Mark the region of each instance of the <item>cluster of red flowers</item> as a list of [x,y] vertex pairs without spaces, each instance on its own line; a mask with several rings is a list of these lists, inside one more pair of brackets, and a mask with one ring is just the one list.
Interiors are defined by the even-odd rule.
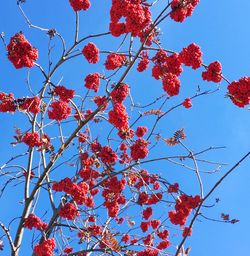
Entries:
[[113,110],[109,111],[108,116],[109,114],[109,122],[115,126],[118,130],[127,130],[128,128],[128,115],[126,111],[126,107],[121,103],[116,103],[114,106]]
[[108,209],[108,213],[109,217],[115,217],[117,216],[120,209],[120,204],[124,204],[127,202],[126,201],[125,197],[121,195],[122,191],[124,190],[126,185],[126,181],[124,178],[120,180],[115,176],[107,180],[104,184],[104,189],[102,193],[102,195],[105,201],[103,205]]
[[48,239],[41,243],[42,244],[37,244],[34,248],[34,252],[36,255],[37,256],[53,256],[54,254],[53,252],[56,246],[55,240],[53,237],[52,239]]
[[222,67],[220,63],[221,62],[215,61],[208,66],[206,71],[202,73],[202,76],[203,80],[210,81],[217,83],[221,81],[222,79],[221,72],[222,74]]
[[188,46],[182,49],[182,50],[179,55],[180,60],[183,64],[187,66],[191,66],[194,70],[195,69],[199,68],[202,64],[202,53],[200,47],[194,43],[193,43]]
[[120,83],[118,87],[116,89],[112,90],[111,94],[110,94],[112,98],[113,103],[121,103],[125,100],[129,93],[129,87],[128,85],[124,83]]
[[188,17],[192,15],[194,9],[199,2],[199,0],[184,0],[186,1],[180,0],[173,0],[171,4],[172,12],[171,11],[170,16],[174,21],[178,22],[182,22]]
[[69,220],[74,220],[76,217],[80,215],[76,206],[74,205],[76,204],[71,203],[67,203],[61,207],[58,213],[59,216],[65,218]]
[[89,43],[83,48],[82,53],[84,55],[88,62],[94,64],[98,62],[100,57],[99,56],[99,50],[94,43]]
[[[148,7],[143,6],[141,3],[143,1],[137,0],[132,1],[126,0],[112,0],[112,6],[110,12],[110,16],[111,20],[110,25],[110,31],[112,35],[117,37],[125,33],[130,33],[134,36],[141,36],[142,33],[147,27],[151,22],[151,14]],[[124,23],[120,22],[120,18],[124,17],[125,21]]]
[[72,109],[67,103],[67,102],[60,100],[61,101],[56,101],[52,102],[50,106],[51,108],[48,112],[48,114],[49,118],[55,120],[59,122],[63,120],[63,119],[67,119],[71,113]]
[[38,229],[36,230],[44,231],[48,226],[48,224],[44,222],[41,221],[40,218],[33,214],[29,214],[29,215],[24,221],[23,226],[31,230],[33,228]]
[[227,87],[229,96],[232,101],[236,106],[240,107],[244,107],[249,104],[250,104],[250,77],[243,77],[238,81],[234,81]]
[[182,104],[185,108],[191,108],[192,107],[192,103],[190,98],[186,98]]
[[87,193],[89,192],[89,186],[87,183],[83,182],[81,182],[77,184],[73,182],[72,182],[70,178],[66,178],[58,182],[53,184],[52,188],[54,191],[61,192],[63,191],[69,195],[71,195],[75,202],[79,205],[86,204],[84,205],[88,204],[89,197],[87,197]]
[[9,59],[17,69],[24,67],[28,67],[29,68],[33,67],[34,63],[34,61],[36,61],[38,57],[38,53],[37,49],[33,48],[31,44],[30,44],[22,33],[18,33],[11,37],[11,39],[9,44],[7,47],[8,53],[8,57]]
[[70,4],[74,10],[75,11],[79,11],[84,10],[84,11],[90,8],[91,4],[89,0],[69,0]]
[[148,141],[147,141],[143,139],[140,139],[136,140],[134,144],[130,147],[131,151],[131,156],[133,160],[143,159],[147,156],[149,152],[148,147],[148,143],[149,145]]
[[7,94],[3,92],[0,92],[0,112],[15,112],[16,108],[14,102],[14,96],[11,92],[11,94]]
[[59,96],[61,101],[69,102],[74,96],[74,90],[68,89],[63,86],[56,86],[56,88],[54,90],[55,95]]
[[105,68],[108,70],[114,70],[120,67],[126,63],[126,56],[122,54],[117,54],[113,53],[108,55],[105,63]]
[[170,211],[168,215],[172,224],[181,226],[185,224],[189,215],[190,214],[192,209],[194,209],[200,204],[201,200],[200,196],[197,195],[194,197],[183,194],[184,195],[182,195],[176,199],[175,210],[176,211]]
[[96,93],[99,89],[100,83],[100,77],[101,77],[99,73],[95,73],[87,75],[84,81],[85,81],[85,87],[89,89],[94,90]]

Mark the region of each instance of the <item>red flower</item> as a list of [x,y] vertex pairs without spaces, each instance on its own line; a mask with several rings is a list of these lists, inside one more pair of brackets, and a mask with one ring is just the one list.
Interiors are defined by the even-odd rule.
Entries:
[[88,62],[94,64],[98,62],[99,60],[99,50],[94,43],[89,43],[83,48],[82,53],[84,55]]

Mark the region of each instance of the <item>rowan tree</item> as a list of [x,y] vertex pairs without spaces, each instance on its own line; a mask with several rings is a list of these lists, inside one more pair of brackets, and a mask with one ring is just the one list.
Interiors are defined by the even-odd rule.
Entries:
[[[64,255],[135,255],[139,256],[154,255],[193,255],[188,240],[195,231],[196,220],[204,220],[235,224],[240,220],[222,212],[220,219],[206,217],[206,213],[213,210],[219,200],[211,197],[217,187],[249,156],[250,152],[242,152],[243,157],[221,170],[224,165],[223,161],[210,159],[211,152],[220,152],[222,145],[202,147],[202,138],[194,135],[190,139],[185,127],[177,127],[180,115],[192,115],[192,109],[203,104],[200,98],[212,103],[214,94],[219,94],[220,100],[230,102],[237,111],[246,111],[250,101],[250,78],[246,75],[231,81],[227,77],[219,60],[213,58],[206,64],[209,54],[196,41],[171,49],[164,37],[164,28],[167,24],[178,23],[181,27],[195,12],[200,0],[176,0],[170,1],[154,0],[112,0],[98,3],[92,0],[72,0],[59,2],[53,16],[56,25],[58,15],[63,16],[65,31],[61,31],[53,24],[46,25],[46,14],[41,25],[34,21],[39,10],[34,3],[19,0],[16,7],[23,22],[13,34],[8,30],[1,34],[2,44],[1,50],[12,76],[20,76],[20,83],[0,92],[0,106],[1,118],[13,135],[11,145],[13,153],[5,154],[1,161],[1,196],[10,202],[10,213],[1,220],[1,249],[4,255],[32,255],[41,256]],[[221,174],[215,183],[206,185],[207,177],[217,173]],[[96,14],[98,10],[103,12],[103,24],[98,24]],[[194,150],[192,144],[194,140],[199,141],[199,148]],[[199,119],[194,116],[192,122],[199,127]],[[190,84],[185,79],[186,73],[189,78]],[[23,89],[15,90],[20,85]]]

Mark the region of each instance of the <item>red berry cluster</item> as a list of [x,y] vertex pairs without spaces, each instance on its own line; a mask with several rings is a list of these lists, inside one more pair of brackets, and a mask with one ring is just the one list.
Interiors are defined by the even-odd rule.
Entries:
[[152,75],[156,80],[164,78],[167,74],[171,73],[174,75],[178,76],[181,74],[183,70],[181,66],[181,62],[177,53],[167,56],[166,52],[160,49],[152,59],[155,65],[154,66],[152,70]]
[[16,108],[14,102],[14,95],[12,94],[7,94],[3,92],[0,92],[0,112],[15,112]]
[[40,98],[37,96],[30,98],[24,98],[23,104],[22,102],[19,106],[20,111],[21,110],[26,110],[26,111],[34,114],[38,114],[40,111]]
[[145,249],[139,252],[137,252],[136,256],[158,256],[159,253],[157,249]]
[[90,8],[91,4],[89,0],[69,0],[70,4],[74,10],[75,11],[79,11],[84,10],[84,11]]
[[191,66],[194,70],[195,69],[199,68],[202,64],[202,53],[200,47],[194,43],[193,43],[188,46],[182,49],[182,50],[179,55],[180,59],[180,60],[183,64],[187,66]]
[[139,126],[138,128],[137,126],[136,135],[138,137],[142,137],[147,133],[148,129],[148,128],[143,126]]
[[151,207],[147,207],[143,212],[142,214],[144,219],[147,220],[152,216],[153,212]]
[[141,55],[142,58],[138,64],[137,69],[138,72],[142,72],[146,70],[148,68],[149,64],[148,53],[146,52],[142,52]]
[[72,197],[78,205],[86,204],[88,197],[87,199],[87,194],[89,191],[89,186],[87,183],[83,182],[77,184],[73,182],[72,182],[70,178],[66,178],[54,184],[53,184],[52,188],[54,191],[61,192],[63,191],[68,194],[72,196]]
[[108,209],[108,213],[109,217],[115,217],[117,216],[120,209],[120,204],[124,204],[127,202],[126,201],[125,197],[121,195],[122,191],[124,190],[126,185],[126,181],[124,178],[120,180],[115,176],[107,180],[104,184],[104,189],[102,193],[102,195],[105,201],[103,205]]
[[126,107],[121,103],[116,103],[114,106],[113,110],[109,111],[108,116],[109,114],[109,122],[113,125],[119,130],[127,130],[129,125],[128,124],[128,115],[126,111]]
[[149,152],[148,146],[149,142],[143,139],[139,139],[137,140],[136,140],[134,144],[130,147],[131,151],[131,156],[133,160],[143,159],[147,156]]
[[116,89],[112,90],[111,94],[110,94],[112,98],[113,103],[121,103],[125,100],[129,93],[129,86],[127,84],[123,83],[121,83]]
[[55,240],[53,237],[52,239],[48,239],[41,243],[42,244],[37,244],[34,248],[34,252],[36,255],[37,256],[53,256],[54,254],[53,252],[56,246]]
[[189,215],[190,214],[192,209],[194,209],[200,204],[201,200],[200,196],[196,195],[195,197],[191,197],[184,194],[177,198],[175,206],[175,211],[170,211],[168,215],[172,224],[181,226],[185,224]]
[[174,96],[179,94],[180,86],[180,81],[177,76],[171,73],[168,73],[163,79],[162,83],[163,85],[163,90],[170,96]]
[[76,206],[74,205],[76,204],[71,203],[67,203],[61,207],[58,213],[59,216],[65,218],[69,220],[74,220],[77,216],[81,216],[80,215]]
[[100,57],[99,56],[99,50],[94,43],[89,43],[83,48],[82,53],[84,55],[88,62],[94,64],[98,62]]
[[172,11],[170,14],[170,16],[174,21],[179,22],[183,22],[186,18],[187,17],[192,15],[194,9],[199,2],[199,0],[173,0],[171,4]]
[[36,230],[44,231],[48,226],[48,224],[44,222],[41,221],[40,218],[33,214],[29,214],[29,215],[24,221],[23,226],[31,230],[33,228],[38,229]]
[[[143,6],[141,0],[132,0],[134,1],[126,0],[112,0],[112,6],[110,12],[110,19],[111,17],[110,26],[110,31],[112,35],[117,37],[125,33],[130,33],[134,36],[142,36],[143,32],[151,22],[151,14],[148,7]],[[120,22],[120,19],[124,16],[125,22]]]
[[178,183],[174,183],[174,184],[169,185],[168,189],[168,193],[177,193],[179,190],[179,184]]
[[210,81],[217,83],[221,81],[222,79],[222,67],[220,63],[221,62],[216,61],[212,63],[205,69],[207,69],[206,71],[202,73],[202,76],[203,80]]
[[74,96],[74,90],[68,89],[63,86],[56,86],[54,90],[55,95],[59,96],[61,101],[69,102]]
[[105,68],[108,70],[114,70],[120,67],[126,63],[126,56],[122,54],[117,54],[113,53],[108,55],[105,63]]
[[191,108],[192,107],[192,103],[190,98],[186,98],[182,104],[185,108]]
[[100,82],[100,77],[101,77],[99,73],[95,73],[87,75],[84,81],[85,81],[85,87],[89,89],[94,90],[94,92],[97,92],[99,90]]
[[118,157],[116,153],[108,146],[103,146],[105,147],[102,147],[99,153],[99,156],[101,160],[104,164],[111,164],[111,165],[115,163],[117,161]]
[[106,96],[95,96],[93,99],[94,103],[99,107],[102,106],[101,109],[103,112],[108,106],[108,100]]
[[22,141],[23,142],[30,147],[40,147],[42,144],[39,133],[37,132],[28,132],[23,136]]
[[67,103],[67,102],[61,100],[59,101],[53,101],[55,102],[51,103],[50,108],[51,108],[48,112],[48,114],[49,118],[55,120],[59,122],[63,120],[63,119],[67,119],[71,113],[72,109]]
[[34,63],[38,58],[38,53],[37,49],[33,48],[31,44],[30,44],[22,33],[18,33],[11,37],[11,39],[9,44],[7,47],[8,53],[8,57],[15,67],[17,69],[24,67],[28,67],[29,68],[33,67]]
[[250,77],[243,77],[238,81],[234,81],[230,84],[227,86],[229,96],[232,101],[236,106],[240,107],[244,107],[249,104],[250,104]]

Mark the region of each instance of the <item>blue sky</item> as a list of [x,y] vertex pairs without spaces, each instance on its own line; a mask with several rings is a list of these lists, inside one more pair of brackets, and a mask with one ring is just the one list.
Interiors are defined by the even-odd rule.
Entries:
[[[203,59],[206,64],[217,60],[221,62],[224,74],[230,81],[237,80],[241,77],[250,75],[250,36],[248,31],[250,2],[246,0],[234,1],[201,0],[192,17],[187,19],[182,25],[169,19],[161,25],[161,40],[164,48],[179,51],[185,46],[193,42],[201,46],[204,55]],[[224,97],[226,93],[226,83],[222,81],[219,91],[211,95],[194,99],[192,109],[180,108],[170,114],[161,122],[158,130],[166,137],[172,136],[173,132],[183,127],[187,135],[186,143],[195,151],[214,146],[225,146],[225,149],[208,153],[205,159],[225,162],[229,164],[219,173],[203,176],[206,192],[218,180],[220,176],[250,150],[249,132],[250,128],[249,110],[235,107],[230,100]],[[250,240],[249,233],[250,224],[249,220],[250,166],[249,158],[229,176],[211,197],[210,203],[214,203],[214,198],[220,198],[221,202],[212,208],[204,210],[206,216],[218,219],[223,212],[241,221],[234,225],[205,221],[197,221],[194,227],[193,236],[187,241],[187,245],[192,247],[191,256],[224,256],[235,256],[248,253]],[[50,1],[27,0],[24,9],[33,23],[42,27],[54,28],[61,33],[69,46],[72,41],[74,30],[74,13],[70,8],[67,0],[63,1],[58,0]],[[4,32],[7,43],[12,35],[19,31],[23,31],[32,44],[39,49],[39,64],[47,66],[47,37],[39,31],[29,28],[17,8],[16,1],[0,1],[1,16],[0,21],[0,32]],[[29,94],[25,81],[27,74],[27,69],[15,70],[8,61],[2,44],[0,47],[0,91],[9,92],[14,91],[18,98]],[[92,0],[92,8],[80,16],[80,35],[87,35],[93,33],[107,32],[108,28],[108,23],[110,0],[100,2]],[[106,56],[102,56],[99,66],[89,66],[84,59],[73,60],[60,69],[54,79],[57,83],[63,75],[63,82],[80,93],[83,87],[83,79],[86,74],[97,71],[104,72],[102,65]],[[133,95],[137,102],[149,102],[156,95],[161,94],[161,84],[150,76],[150,72],[135,75],[135,70],[127,77],[126,82],[133,87]],[[23,151],[24,147],[11,148],[9,144],[13,140],[14,126],[25,128],[20,115],[10,115],[2,114],[0,118],[0,136],[2,156],[0,162],[0,166],[12,155]],[[168,103],[168,108],[194,94],[198,85],[204,90],[218,88],[215,84],[202,81],[200,77],[201,70],[195,72],[187,68],[181,77],[182,89],[179,96]],[[176,167],[172,167],[165,176],[172,182],[180,182],[181,186],[188,191],[198,191],[195,177]],[[119,39],[104,37],[93,40],[102,50],[115,50],[119,44]],[[32,85],[36,90],[43,81],[37,70],[32,70],[30,75]],[[4,198],[6,207],[1,215],[5,221],[9,210],[12,211],[13,205],[7,203],[11,200]],[[60,42],[55,40],[55,47],[53,53],[54,58],[58,57]],[[172,153],[172,148],[161,147],[160,152]],[[157,167],[164,176],[164,164],[160,163]],[[167,1],[160,1],[156,11],[162,6]],[[9,193],[10,198],[18,197]]]

